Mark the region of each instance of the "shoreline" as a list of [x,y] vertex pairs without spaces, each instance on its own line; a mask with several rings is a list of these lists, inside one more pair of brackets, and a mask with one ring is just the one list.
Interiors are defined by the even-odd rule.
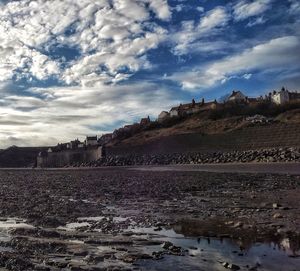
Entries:
[[283,174],[287,174],[300,175],[300,162],[290,161],[292,162],[252,162],[244,163],[240,162],[232,163],[189,164],[180,164],[158,165],[149,165],[113,166],[103,166],[95,167],[97,166],[85,167],[65,167],[61,168],[57,167],[49,168],[1,168],[0,166],[0,171],[23,171],[21,170],[30,171],[53,171],[82,170],[92,170],[115,169],[123,169],[143,171],[192,171],[224,173],[264,173]]

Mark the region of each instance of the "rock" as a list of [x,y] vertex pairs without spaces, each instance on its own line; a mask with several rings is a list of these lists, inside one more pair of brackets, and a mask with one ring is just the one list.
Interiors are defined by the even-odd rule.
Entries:
[[171,249],[169,248],[173,246],[173,244],[171,242],[167,241],[168,242],[165,242],[160,246],[164,249],[168,249],[166,250]]
[[229,264],[228,267],[228,269],[235,270],[240,270],[240,267],[237,265],[233,264]]
[[[172,154],[140,155],[109,156],[90,163],[83,164],[81,165],[86,167],[91,166],[110,166],[143,165],[157,165],[180,164],[194,164],[217,163],[224,163],[241,162],[245,163],[253,161],[262,162],[292,161],[299,162],[299,149],[296,148],[292,150],[288,148],[284,148],[280,151],[277,147],[272,149],[267,149],[243,151],[204,153],[185,153],[180,155],[176,154]],[[72,166],[78,166],[77,164]]]
[[98,255],[89,255],[85,257],[84,260],[89,263],[97,264],[97,263],[105,261],[104,260],[104,256]]
[[153,231],[161,231],[162,229],[162,227],[158,227],[153,229],[155,230]]
[[275,219],[283,218],[283,216],[279,213],[275,213],[273,216],[274,220]]
[[229,262],[223,262],[222,265],[227,269],[236,270],[240,270],[240,267],[238,265],[227,263]]
[[163,259],[163,252],[159,251],[160,252],[153,252],[152,255],[154,260],[158,260]]
[[279,209],[277,208],[281,207],[281,205],[277,203],[273,203],[273,205],[272,205],[274,209]]
[[239,221],[240,222],[236,222],[233,226],[235,228],[241,228],[243,225],[243,223]]
[[132,256],[134,255],[127,254],[122,257],[122,261],[126,263],[134,263],[136,261],[136,257]]
[[123,255],[122,260],[123,262],[130,263],[134,263],[136,260],[141,259],[153,259],[153,257],[151,255],[147,254],[142,254],[139,253],[135,254],[127,254]]
[[228,262],[223,262],[222,265],[226,268],[228,268],[229,264]]

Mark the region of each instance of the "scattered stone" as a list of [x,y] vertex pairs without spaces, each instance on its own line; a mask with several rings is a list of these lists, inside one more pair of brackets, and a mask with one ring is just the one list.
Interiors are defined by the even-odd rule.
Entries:
[[167,241],[168,242],[164,242],[161,246],[162,248],[167,250],[171,248],[170,247],[174,246],[173,245],[172,243]]
[[281,205],[277,203],[273,203],[273,205],[272,205],[274,209],[279,209],[277,208],[281,207]]
[[283,216],[279,213],[275,213],[273,216],[274,220],[275,219],[283,218]]
[[154,252],[152,253],[153,259],[158,260],[163,259],[163,256],[164,252],[159,252],[161,251],[157,252]]
[[162,227],[158,227],[153,229],[155,230],[153,231],[161,231],[162,229]]
[[231,263],[225,262],[222,263],[222,264],[226,269],[235,270],[240,270],[240,267],[237,265]]
[[243,223],[239,221],[240,222],[236,222],[233,226],[235,228],[239,228],[243,227],[244,224]]
[[89,263],[97,264],[97,263],[105,261],[104,260],[104,256],[98,255],[89,255],[85,257],[84,260]]
[[[127,155],[119,156],[109,155],[96,161],[86,163],[70,165],[76,167],[78,166],[83,167],[118,166],[147,165],[157,165],[180,164],[195,164],[218,163],[229,163],[238,162],[247,163],[255,161],[258,162],[299,162],[300,160],[300,151],[296,148],[284,148],[282,149],[276,148],[266,149],[240,151],[205,153],[179,153],[167,154],[145,155]],[[255,199],[255,196],[251,197]]]

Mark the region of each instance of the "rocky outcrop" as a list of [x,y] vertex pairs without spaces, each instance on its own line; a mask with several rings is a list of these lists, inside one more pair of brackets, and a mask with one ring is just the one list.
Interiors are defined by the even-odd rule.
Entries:
[[192,153],[182,154],[178,153],[170,154],[144,155],[113,156],[108,156],[93,162],[83,164],[75,164],[71,166],[88,166],[92,167],[103,166],[119,166],[142,165],[158,165],[181,164],[196,164],[219,163],[239,163],[262,162],[300,162],[300,148],[274,148],[272,149],[251,150],[245,151],[219,152],[209,153]]

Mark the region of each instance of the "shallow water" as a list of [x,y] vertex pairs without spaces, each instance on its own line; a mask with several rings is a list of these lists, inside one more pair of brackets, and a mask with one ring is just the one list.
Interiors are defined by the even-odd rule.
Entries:
[[3,229],[21,228],[34,228],[33,226],[26,223],[25,224],[26,220],[17,218],[1,218],[0,221],[0,230]]
[[61,226],[56,229],[68,231],[75,231],[80,228],[85,227],[87,227],[91,225],[90,223],[86,222],[71,222],[73,223],[69,223],[64,226]]
[[[164,255],[163,259],[156,261],[140,260],[139,263],[144,269],[153,270],[226,270],[222,263],[234,264],[240,267],[240,270],[256,270],[271,271],[282,270],[286,271],[291,270],[300,270],[300,251],[298,247],[296,251],[291,242],[288,238],[282,239],[279,243],[271,242],[255,242],[245,249],[240,241],[228,238],[218,239],[220,238],[188,237],[177,233],[172,229],[163,229],[160,231],[154,231],[154,228],[134,228],[133,232],[146,235],[151,235],[153,240],[167,241],[172,242],[175,246],[179,246],[186,250],[185,256]],[[148,246],[143,250],[148,253],[155,251],[164,250],[159,246]]]
[[[101,230],[101,223],[98,222],[106,219],[116,224],[122,223],[128,221],[128,228],[113,236],[102,234],[100,240],[116,240],[117,242],[123,240],[122,234],[125,230],[126,235],[131,232],[128,236],[134,241],[132,246],[127,247],[126,243],[100,244],[85,244],[83,239],[79,234],[78,239],[73,239],[68,241],[70,247],[74,246],[79,248],[84,247],[88,249],[89,253],[99,255],[103,255],[107,253],[118,255],[116,259],[114,257],[105,259],[97,264],[98,267],[104,267],[114,265],[131,267],[131,264],[123,263],[120,258],[126,250],[117,250],[116,247],[128,249],[128,253],[133,252],[144,253],[150,255],[154,252],[165,252],[162,259],[158,260],[146,259],[148,260],[138,260],[134,265],[142,270],[198,270],[210,270],[225,271],[224,263],[234,264],[242,270],[273,271],[300,271],[300,242],[299,238],[278,237],[274,239],[270,238],[260,242],[256,239],[246,238],[246,241],[241,235],[239,239],[228,238],[202,237],[199,222],[195,223],[185,221],[166,228],[142,227],[137,227],[133,218],[129,218],[116,216],[104,217],[100,216],[98,217],[84,217],[78,218],[76,222],[70,223],[58,229],[64,230],[67,235],[69,231],[80,232],[80,227],[86,227],[88,232],[89,226],[95,232],[86,233],[93,237],[94,233]],[[9,234],[10,229],[19,227],[32,228],[25,220],[14,218],[0,219],[0,242],[5,242],[9,241],[11,237]],[[158,243],[169,241],[175,246],[181,247],[184,256],[171,255],[160,245],[155,244],[150,241],[159,241]],[[60,257],[56,254],[53,256],[49,255],[49,259],[58,262],[66,262],[64,254]],[[82,256],[71,256],[71,260],[80,264],[85,264]],[[9,250],[11,249],[0,245],[0,252]],[[136,240],[147,240],[150,242],[140,243]]]
[[10,241],[11,240],[11,236],[9,232],[10,230],[18,228],[34,228],[33,226],[26,223],[25,224],[26,220],[17,218],[0,218],[0,252],[7,251],[12,251],[12,249],[11,248],[6,246],[2,246],[1,243],[5,243]]
[[[116,216],[109,219],[116,224],[126,221],[129,221],[129,228],[124,232],[132,232],[132,238],[143,238],[163,242],[168,241],[185,250],[184,256],[164,255],[162,260],[140,260],[137,262],[143,269],[152,270],[227,270],[223,265],[225,263],[238,265],[243,270],[300,270],[300,256],[299,239],[295,240],[288,238],[273,238],[258,242],[255,237],[252,240],[250,237],[245,239],[219,238],[198,237],[202,234],[196,229],[201,227],[199,223],[194,224],[190,221],[185,223],[180,223],[167,228],[157,228],[137,227],[132,218],[120,217]],[[101,216],[97,217],[84,217],[78,218],[78,222],[67,224],[65,228],[75,230],[83,226],[89,226],[90,223],[101,221],[108,218]],[[144,253],[153,254],[151,253],[165,250],[159,245],[147,245],[139,248]],[[108,246],[100,247],[97,249],[105,251],[110,248]],[[101,230],[96,227],[94,231]]]

